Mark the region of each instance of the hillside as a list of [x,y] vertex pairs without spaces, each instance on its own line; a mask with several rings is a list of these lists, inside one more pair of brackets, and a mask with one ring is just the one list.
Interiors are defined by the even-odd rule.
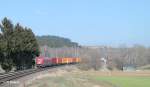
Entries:
[[78,43],[74,42],[73,43],[70,39],[62,37],[56,36],[44,35],[46,36],[36,36],[37,39],[40,46],[42,46],[46,45],[50,47],[73,47],[78,46]]

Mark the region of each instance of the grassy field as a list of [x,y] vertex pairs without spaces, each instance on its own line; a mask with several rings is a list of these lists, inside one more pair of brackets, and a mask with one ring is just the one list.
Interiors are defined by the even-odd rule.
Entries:
[[85,71],[71,72],[73,71],[69,72],[61,73],[56,73],[52,75],[50,73],[50,76],[47,75],[46,77],[42,78],[39,79],[33,82],[26,87],[150,87],[150,72],[111,72],[107,72]]
[[58,73],[53,74],[55,73],[52,74],[54,75],[49,75],[49,76],[47,75],[46,77],[38,79],[30,84],[29,84],[25,87],[113,87],[110,84],[104,83],[100,81],[99,81],[92,77],[92,75],[85,74],[85,72],[67,72],[62,74]]
[[150,87],[150,77],[127,77],[121,76],[117,77],[111,76],[110,77],[106,76],[104,77],[95,77],[96,80],[101,81],[105,83],[111,84],[112,86],[117,87]]

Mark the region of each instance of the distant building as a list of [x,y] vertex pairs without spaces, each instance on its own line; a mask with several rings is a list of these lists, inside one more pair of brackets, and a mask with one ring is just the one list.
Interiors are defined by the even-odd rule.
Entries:
[[128,64],[124,66],[123,67],[123,71],[135,71],[136,69],[136,67],[132,64]]
[[102,64],[106,66],[107,60],[105,58],[101,58],[101,60]]
[[108,71],[107,66],[107,60],[108,59],[104,58],[99,59],[101,60],[101,71]]

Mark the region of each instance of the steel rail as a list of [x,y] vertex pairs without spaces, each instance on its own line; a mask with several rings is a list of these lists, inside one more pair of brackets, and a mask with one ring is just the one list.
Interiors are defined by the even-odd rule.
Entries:
[[8,73],[1,75],[0,76],[0,85],[1,85],[5,82],[9,81],[20,78],[24,76],[25,76],[38,72],[44,71],[49,69],[62,67],[66,65],[62,65],[60,66],[54,66],[43,68],[32,69],[26,70],[15,72]]

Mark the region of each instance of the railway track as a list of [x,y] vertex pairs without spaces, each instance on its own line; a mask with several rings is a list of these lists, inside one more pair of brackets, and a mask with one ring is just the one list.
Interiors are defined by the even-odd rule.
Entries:
[[62,66],[55,66],[43,68],[35,69],[23,70],[25,71],[12,72],[0,75],[0,86],[4,83],[8,81],[14,80],[22,77],[25,76],[38,72],[44,71],[45,70],[55,68],[62,67],[65,65],[60,65]]

